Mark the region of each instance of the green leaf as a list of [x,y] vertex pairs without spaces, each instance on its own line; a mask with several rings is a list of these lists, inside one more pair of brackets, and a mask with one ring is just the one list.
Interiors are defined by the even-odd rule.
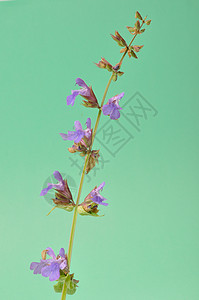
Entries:
[[131,52],[132,57],[137,58],[138,58],[134,51],[132,49]]
[[54,289],[56,293],[62,293],[63,285],[63,281],[58,281],[57,284],[54,285]]
[[69,275],[68,273],[67,276],[63,275],[61,275],[58,281],[54,286],[54,289],[56,293],[62,293],[62,291],[64,283],[66,284],[67,288],[67,294],[72,295],[76,292],[77,284],[78,281],[74,280],[73,278],[74,274]]

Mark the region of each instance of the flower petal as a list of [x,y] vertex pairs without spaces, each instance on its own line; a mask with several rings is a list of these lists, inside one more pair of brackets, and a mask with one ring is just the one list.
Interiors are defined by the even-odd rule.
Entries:
[[82,126],[80,122],[79,121],[75,121],[74,124],[75,130],[77,131],[78,130],[82,130]]
[[41,274],[41,270],[46,266],[46,262],[45,264],[42,260],[39,264],[38,262],[38,264],[35,268],[33,274]]
[[49,280],[52,281],[58,280],[60,276],[60,271],[59,264],[56,262],[55,262],[51,264],[51,273],[49,277]]
[[91,119],[89,117],[86,122],[87,128],[91,129]]
[[72,90],[72,94],[68,96],[67,97],[67,105],[69,105],[73,106],[74,104],[75,99],[80,93],[80,91],[78,90]]
[[59,255],[64,258],[65,258],[65,252],[64,248],[61,248],[59,252]]
[[122,97],[123,99],[124,93],[125,92],[121,93],[117,95],[116,95],[108,100],[111,102],[115,100],[120,100]]
[[48,247],[47,249],[46,247],[47,253],[48,255],[54,259],[56,259],[56,256],[53,250],[51,249],[53,248]]
[[51,265],[48,265],[44,267],[41,271],[41,275],[44,277],[48,277],[51,273]]
[[76,131],[68,131],[67,137],[66,140],[74,140],[77,136],[77,135]]
[[76,80],[76,84],[77,84],[82,87],[88,89],[90,88],[86,85],[86,84],[81,78],[77,78]]
[[67,140],[67,136],[69,135],[63,133],[59,133],[61,136],[63,140]]
[[34,270],[39,264],[39,262],[32,262],[30,265],[30,270]]
[[115,120],[116,120],[120,117],[120,113],[118,109],[116,108],[118,107],[114,107],[114,108],[110,115],[110,119]]
[[106,206],[109,204],[101,201],[107,200],[100,195],[95,195],[92,199],[92,201],[98,204]]
[[98,191],[102,190],[105,185],[105,182],[103,182],[99,185],[100,186],[95,189],[97,191]]
[[113,109],[113,105],[111,104],[107,104],[103,106],[102,109],[104,115],[110,115]]
[[77,143],[79,143],[84,136],[85,135],[84,131],[79,130],[77,131],[76,132],[76,137],[74,138],[74,142]]
[[53,188],[53,185],[52,184],[48,184],[48,187],[43,189],[40,194],[40,196],[43,196],[47,194],[49,190]]
[[63,181],[62,175],[61,175],[59,171],[55,171],[53,174],[56,180],[57,179],[59,181]]

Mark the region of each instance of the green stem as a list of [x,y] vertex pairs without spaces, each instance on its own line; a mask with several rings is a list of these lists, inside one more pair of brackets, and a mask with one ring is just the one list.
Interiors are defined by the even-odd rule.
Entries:
[[70,269],[71,260],[72,250],[73,246],[74,236],[76,225],[78,211],[77,211],[81,194],[82,189],[83,185],[83,183],[86,171],[86,167],[90,156],[90,153],[89,153],[86,158],[83,170],[81,177],[78,193],[76,204],[74,212],[73,220],[71,230],[70,238],[69,242],[68,255],[68,265]]
[[66,298],[67,290],[67,286],[64,282],[63,286],[61,298],[61,300],[65,300]]
[[[85,161],[81,177],[78,193],[76,204],[74,212],[72,224],[71,229],[69,244],[68,253],[68,266],[70,270],[72,251],[73,247],[74,237],[77,219],[78,211],[77,211],[81,194],[82,189],[85,175],[86,173],[86,167],[91,153],[92,152],[88,153],[86,158]],[[107,85],[102,99],[101,106],[99,109],[98,115],[96,121],[92,137],[92,142],[90,148],[91,152],[92,148],[96,134],[98,127],[102,111],[102,107],[104,103],[107,93],[113,78],[114,73],[112,73]],[[66,299],[67,291],[67,287],[65,283],[64,282],[62,293],[61,300],[65,300]],[[128,50],[126,50],[123,55],[120,61],[120,67],[121,67],[123,60],[126,55]],[[136,37],[138,35],[136,34],[131,41],[129,45],[130,48],[130,46]],[[144,21],[141,26],[142,27]]]

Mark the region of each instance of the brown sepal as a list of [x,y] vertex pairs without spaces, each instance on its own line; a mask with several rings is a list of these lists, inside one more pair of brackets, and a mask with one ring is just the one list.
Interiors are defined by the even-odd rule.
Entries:
[[99,154],[99,150],[92,150],[91,154],[88,161],[86,168],[86,174],[87,174],[95,167],[96,163],[99,163],[98,160],[100,156]]

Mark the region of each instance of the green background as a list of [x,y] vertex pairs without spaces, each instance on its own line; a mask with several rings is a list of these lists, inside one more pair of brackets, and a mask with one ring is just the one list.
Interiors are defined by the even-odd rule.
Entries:
[[[80,77],[93,86],[97,97],[101,98],[110,74],[92,64],[104,56],[114,64],[120,59],[119,48],[108,34],[118,30],[129,41],[131,37],[124,26],[134,24],[134,14],[137,9],[144,15],[148,14],[152,21],[151,25],[135,44],[144,44],[138,60],[125,58],[122,70],[126,73],[118,82],[112,84],[108,96],[125,91],[125,96],[120,105],[138,90],[158,111],[158,115],[144,123],[140,134],[113,158],[108,165],[84,185],[82,199],[94,186],[106,181],[103,194],[111,205],[103,210],[105,217],[100,219],[79,217],[75,239],[71,270],[80,281],[78,290],[73,299],[194,300],[199,300],[198,272],[199,268],[198,215],[198,126],[198,40],[198,4],[197,0],[151,1],[89,1],[44,0],[0,2],[0,45],[1,157],[1,215],[0,219],[1,249],[0,297],[5,300],[18,299],[60,299],[60,295],[54,293],[52,285],[48,279],[33,275],[29,268],[30,261],[39,261],[41,251],[50,245],[56,252],[62,247],[67,248],[72,215],[61,210],[56,210],[47,218],[46,213],[53,207],[38,195],[43,185],[54,169],[69,174],[78,186],[80,178],[78,169],[70,167],[67,148],[71,143],[62,141],[58,133],[72,129],[74,120],[84,121],[90,115],[94,124],[97,112],[80,106],[80,97],[73,108],[66,106],[66,97],[74,87],[75,78]],[[96,142],[96,149],[101,146]]]

